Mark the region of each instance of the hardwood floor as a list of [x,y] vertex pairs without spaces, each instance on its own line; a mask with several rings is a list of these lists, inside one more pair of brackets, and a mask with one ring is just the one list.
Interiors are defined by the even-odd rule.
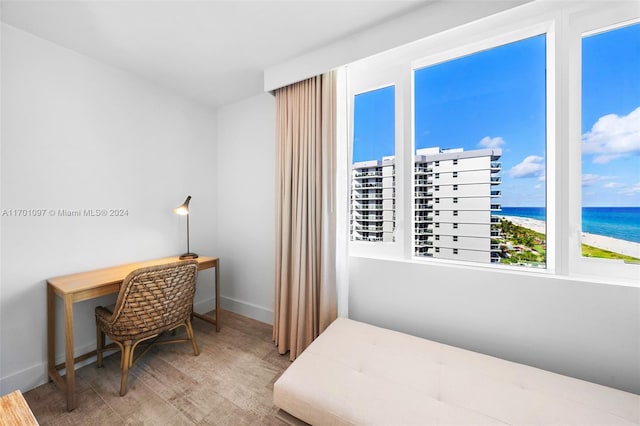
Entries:
[[194,318],[193,324],[200,351],[200,356],[194,356],[190,344],[163,345],[155,347],[138,362],[129,373],[128,392],[123,398],[119,396],[120,371],[119,366],[119,351],[105,359],[105,368],[97,369],[95,362],[77,370],[78,409],[66,413],[63,393],[51,382],[26,392],[24,396],[40,425],[111,425],[134,424],[165,425],[285,425],[275,415],[277,410],[272,403],[273,383],[290,364],[288,357],[279,355],[271,339],[271,326],[228,311],[221,311],[221,330],[217,334],[210,324]]

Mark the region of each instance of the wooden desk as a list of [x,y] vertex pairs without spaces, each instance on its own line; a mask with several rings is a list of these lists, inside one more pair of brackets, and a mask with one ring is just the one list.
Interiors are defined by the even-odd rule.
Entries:
[[17,425],[24,426],[35,426],[39,425],[37,421],[25,400],[21,392],[18,390],[1,397],[0,398],[0,426],[13,426]]
[[[119,292],[120,287],[125,277],[132,271],[139,268],[180,261],[178,257],[164,258],[112,267],[47,279],[47,306],[48,366],[48,376],[66,393],[67,401],[67,409],[71,412],[77,405],[75,390],[75,362],[84,360],[96,355],[95,351],[74,358],[73,309],[73,303]],[[62,299],[64,307],[65,323],[66,361],[61,364],[55,365],[55,345],[56,317],[55,313],[56,295]],[[197,260],[199,264],[198,271],[215,267],[215,318],[199,314],[194,312],[194,316],[214,324],[219,332],[220,324],[219,258],[200,256]],[[60,375],[59,370],[66,369],[66,380]]]

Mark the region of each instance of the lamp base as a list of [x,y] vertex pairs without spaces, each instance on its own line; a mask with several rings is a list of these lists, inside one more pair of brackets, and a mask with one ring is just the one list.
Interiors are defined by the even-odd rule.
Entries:
[[179,257],[180,260],[191,259],[195,259],[199,257],[198,254],[189,252],[181,255]]

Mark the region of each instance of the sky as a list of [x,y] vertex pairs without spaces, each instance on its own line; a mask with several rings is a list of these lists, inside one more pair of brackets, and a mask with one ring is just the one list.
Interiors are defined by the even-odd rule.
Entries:
[[[546,93],[545,34],[414,71],[415,101],[415,147],[462,148],[466,151],[485,148],[500,148],[502,165],[501,204],[506,207],[545,207]],[[583,170],[583,206],[640,206],[640,71],[640,23],[632,26],[585,38],[583,44],[583,120],[582,124]],[[394,86],[356,95],[354,106],[354,162],[375,159],[394,154]]]

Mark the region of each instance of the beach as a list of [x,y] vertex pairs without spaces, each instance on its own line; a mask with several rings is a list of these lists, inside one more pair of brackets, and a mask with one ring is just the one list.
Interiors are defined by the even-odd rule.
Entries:
[[[633,242],[600,235],[582,232],[581,235],[581,243],[587,245],[620,254],[631,256],[636,258],[640,258],[640,243]],[[515,224],[543,234],[545,233],[545,222],[535,219],[512,216],[499,216]]]

